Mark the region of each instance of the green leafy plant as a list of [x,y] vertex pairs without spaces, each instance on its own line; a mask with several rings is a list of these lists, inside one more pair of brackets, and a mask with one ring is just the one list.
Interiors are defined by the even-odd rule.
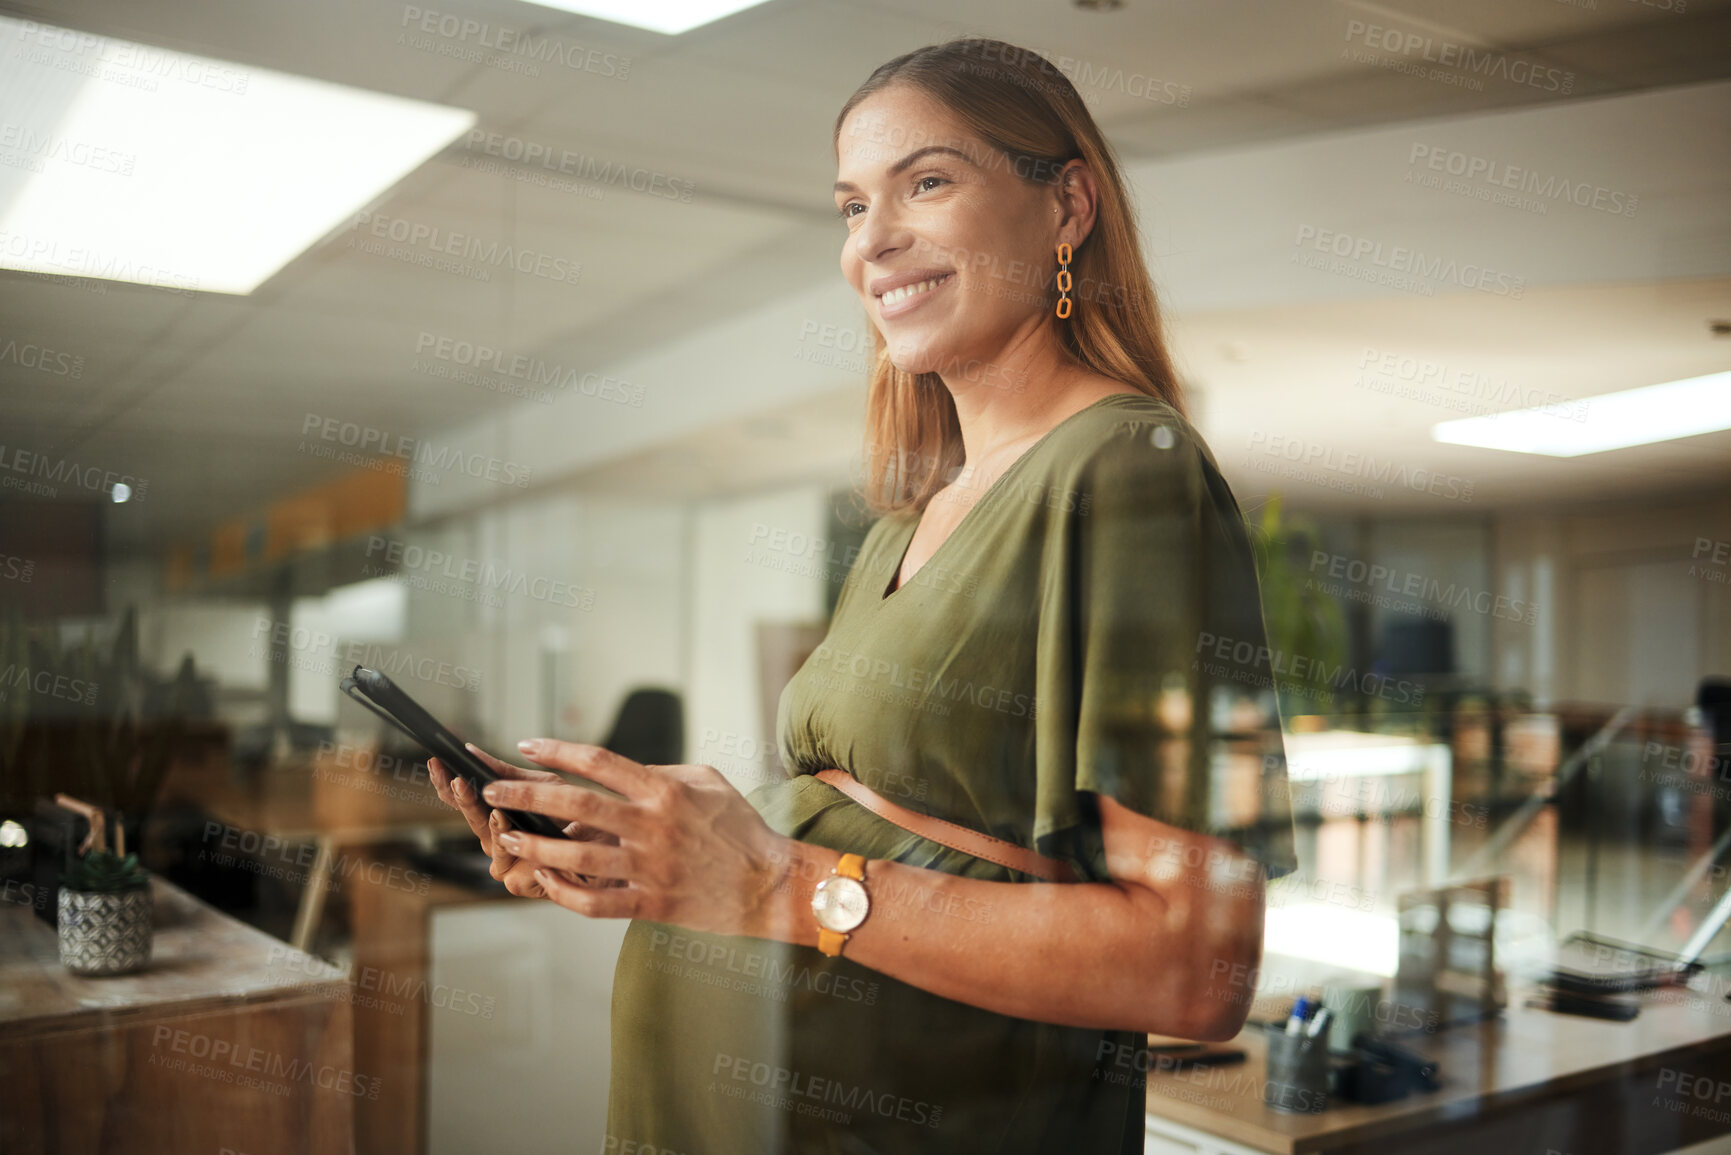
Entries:
[[[1255,550],[1268,646],[1289,665],[1298,657],[1327,671],[1338,670],[1347,661],[1347,631],[1339,603],[1292,563],[1292,549],[1297,544],[1306,555],[1318,548],[1320,536],[1313,524],[1300,518],[1283,521],[1282,496],[1271,493],[1257,520],[1248,523]],[[1333,705],[1334,695],[1331,684],[1305,682],[1301,690],[1277,675],[1277,684],[1283,716],[1323,712]]]
[[52,671],[70,691],[66,697],[40,703],[37,711],[54,715],[51,721],[63,737],[54,740],[52,772],[55,786],[103,807],[142,817],[152,809],[184,736],[188,713],[200,690],[191,654],[184,656],[176,674],[159,695],[153,694],[157,682],[139,660],[135,610],[128,608],[110,646],[103,648],[89,630],[79,644],[62,647],[50,631],[31,638],[31,668]]
[[69,861],[61,884],[64,889],[73,891],[111,893],[141,889],[149,885],[149,873],[139,864],[136,852],[122,858],[109,849],[93,849],[80,856],[69,853]]

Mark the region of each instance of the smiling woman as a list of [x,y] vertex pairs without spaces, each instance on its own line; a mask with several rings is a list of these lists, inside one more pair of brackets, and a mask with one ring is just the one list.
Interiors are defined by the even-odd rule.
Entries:
[[[1290,804],[1254,564],[1237,503],[1182,409],[1121,179],[1104,142],[1069,82],[1038,55],[995,42],[962,40],[888,62],[844,105],[835,134],[843,271],[872,321],[876,351],[868,400],[868,499],[881,510],[843,586],[827,636],[781,694],[778,751],[791,776],[742,796],[711,766],[645,766],[592,746],[525,742],[527,757],[606,787],[607,794],[501,764],[484,802],[565,820],[565,839],[507,832],[435,765],[435,785],[466,814],[513,893],[550,899],[586,916],[632,918],[614,975],[608,1152],[1141,1152],[1147,1032],[1224,1040],[1244,1025],[1261,955],[1265,881],[1296,869]],[[1212,726],[1232,716],[1236,762]],[[1219,784],[1238,767],[1231,800]]]

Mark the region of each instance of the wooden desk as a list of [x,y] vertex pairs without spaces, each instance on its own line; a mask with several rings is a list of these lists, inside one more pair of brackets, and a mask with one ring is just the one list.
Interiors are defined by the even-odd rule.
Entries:
[[[1244,1064],[1148,1076],[1149,1155],[1265,1152],[1280,1155],[1326,1152],[1360,1155],[1500,1154],[1631,1155],[1663,1152],[1731,1132],[1731,1004],[1723,997],[1731,988],[1726,975],[1699,975],[1691,987],[1644,993],[1639,1017],[1622,1024],[1526,1008],[1527,988],[1510,989],[1511,1004],[1497,1021],[1405,1037],[1400,1045],[1438,1061],[1443,1088],[1372,1107],[1332,1099],[1329,1108],[1317,1114],[1284,1114],[1262,1105],[1266,1053],[1260,1027],[1248,1027],[1232,1043],[1248,1052]],[[1274,1019],[1290,1008],[1291,997],[1255,1005],[1251,1019]]]
[[225,1148],[248,1155],[335,1155],[352,1151],[354,1106],[375,1088],[372,1072],[353,1070],[348,1000],[331,997],[330,984],[307,978],[317,961],[197,900],[161,878],[153,878],[156,926],[150,967],[132,975],[92,978],[75,976],[59,965],[57,934],[24,904],[0,903],[0,1150],[12,1155],[216,1155]]
[[[350,897],[353,939],[353,975],[363,976],[370,989],[355,1005],[355,1049],[360,1067],[383,1076],[384,1090],[378,1099],[357,1104],[356,1137],[363,1155],[424,1155],[428,1148],[426,1103],[429,1060],[429,1017],[434,1008],[429,988],[431,919],[435,909],[491,902],[529,903],[503,892],[479,891],[435,878],[427,888],[382,886],[370,881],[377,872],[360,871]],[[390,866],[389,858],[369,856],[369,860]]]
[[301,755],[259,771],[245,788],[232,784],[227,767],[206,768],[200,778],[186,771],[170,779],[164,796],[194,802],[230,831],[271,839],[273,847],[313,846],[311,858],[284,855],[281,850],[263,866],[306,871],[290,941],[299,950],[311,950],[335,877],[347,877],[368,848],[393,841],[413,841],[427,847],[441,835],[470,835],[466,820],[441,802],[422,771],[406,774],[400,761],[379,763],[375,750],[345,746],[313,756]]

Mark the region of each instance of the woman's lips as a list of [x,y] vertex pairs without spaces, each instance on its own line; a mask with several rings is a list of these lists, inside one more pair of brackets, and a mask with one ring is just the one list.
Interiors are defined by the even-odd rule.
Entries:
[[892,289],[879,296],[880,316],[885,319],[891,319],[905,314],[921,306],[936,292],[953,280],[954,273],[947,273],[936,277]]

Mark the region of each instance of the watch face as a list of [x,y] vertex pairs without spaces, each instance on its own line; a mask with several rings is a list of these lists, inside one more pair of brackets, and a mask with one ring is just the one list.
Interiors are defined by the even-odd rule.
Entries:
[[855,879],[833,875],[821,881],[814,890],[812,907],[820,927],[840,933],[851,932],[864,921],[869,910],[869,899],[863,885]]

